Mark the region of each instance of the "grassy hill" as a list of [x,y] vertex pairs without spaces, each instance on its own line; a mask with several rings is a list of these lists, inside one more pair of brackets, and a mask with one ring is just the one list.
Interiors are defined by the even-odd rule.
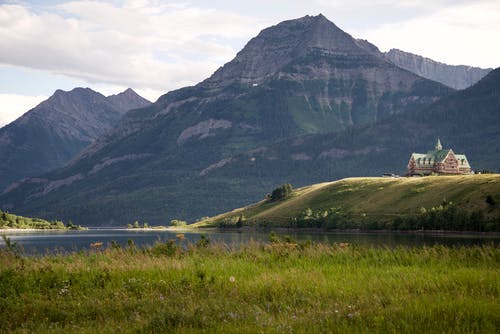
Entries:
[[204,220],[192,225],[196,227],[235,227],[241,225],[279,227],[312,227],[378,229],[430,229],[496,231],[500,230],[500,174],[485,174],[484,175],[442,176],[415,178],[398,178],[366,177],[348,178],[333,182],[317,184],[294,190],[288,198],[274,202],[267,200]]

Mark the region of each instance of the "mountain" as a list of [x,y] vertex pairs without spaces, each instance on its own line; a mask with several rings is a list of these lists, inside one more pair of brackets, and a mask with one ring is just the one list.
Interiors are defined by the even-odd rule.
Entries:
[[396,49],[391,49],[390,51],[385,53],[386,58],[398,66],[425,78],[436,81],[453,88],[458,89],[464,89],[471,86],[480,80],[492,70],[491,68],[485,69],[475,67],[460,65],[459,66],[449,65],[435,61],[431,59]]
[[[116,128],[98,139],[66,167],[16,185],[0,196],[0,203],[4,209],[14,209],[20,213],[35,213],[39,216],[69,219],[80,224],[125,224],[136,219],[163,224],[173,218],[193,219],[223,211],[253,201],[284,178],[280,171],[288,169],[289,160],[277,161],[270,155],[268,160],[275,164],[271,170],[256,170],[253,155],[263,154],[268,148],[290,140],[302,141],[302,136],[318,136],[339,133],[385,121],[396,115],[413,114],[454,91],[450,88],[418,76],[389,62],[377,48],[368,42],[355,40],[322,15],[286,21],[264,30],[241,50],[234,59],[219,69],[209,78],[196,85],[167,93],[150,106],[128,112]],[[238,165],[239,158],[247,155],[249,165]],[[307,154],[295,156],[296,161],[307,162]],[[309,183],[310,175],[302,174],[299,182]],[[323,173],[319,169],[314,175]]]
[[48,99],[26,113],[15,121],[0,129],[0,188],[0,190],[17,180],[27,177],[37,175],[55,168],[61,167],[83,149],[104,133],[116,125],[127,110],[147,106],[150,102],[137,95],[133,90],[129,89],[117,95],[113,95],[108,98],[88,88],[76,88],[68,92],[58,90]]

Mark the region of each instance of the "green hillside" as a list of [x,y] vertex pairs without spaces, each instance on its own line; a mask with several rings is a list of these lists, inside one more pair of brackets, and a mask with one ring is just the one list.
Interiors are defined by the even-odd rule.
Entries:
[[333,182],[317,184],[295,190],[288,198],[278,201],[265,200],[253,205],[216,216],[197,223],[191,226],[200,227],[218,226],[223,227],[235,227],[239,225],[281,227],[315,227],[338,228],[383,229],[430,229],[494,231],[500,230],[500,174],[485,174],[483,175],[449,176],[441,176],[418,178],[398,178],[368,177],[348,178]]

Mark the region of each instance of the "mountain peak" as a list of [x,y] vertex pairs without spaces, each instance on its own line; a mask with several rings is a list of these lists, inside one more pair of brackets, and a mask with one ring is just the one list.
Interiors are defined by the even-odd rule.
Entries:
[[131,88],[127,88],[127,89],[120,93],[108,96],[108,97],[115,96],[140,96]]
[[68,108],[68,104],[73,105],[71,106],[85,104],[92,99],[96,100],[104,100],[105,98],[103,95],[89,88],[77,87],[67,91],[58,89],[46,100],[40,103],[40,105],[51,110],[56,109],[66,112],[69,110],[73,110],[75,108]]
[[68,91],[66,91],[62,89],[57,89],[54,93],[53,95],[66,94],[72,93],[89,92],[89,91],[94,92],[94,91],[87,87],[86,88],[82,87],[75,87]]
[[278,72],[291,62],[312,52],[320,52],[325,55],[360,55],[373,54],[360,45],[357,41],[321,14],[314,16],[306,16],[296,19],[284,21],[274,26],[264,29],[243,48],[232,61],[220,68],[208,79],[203,82],[203,86],[225,86],[234,82],[249,84],[260,83],[268,77]]
[[324,15],[320,13],[320,14],[313,16],[315,15],[306,15],[300,18],[288,20],[284,21],[279,24],[281,24],[285,22],[292,22],[301,23],[299,22],[306,23],[316,22],[333,23],[327,19]]
[[120,111],[125,112],[129,110],[138,108],[145,107],[152,103],[138,94],[131,88],[127,88],[126,90],[120,93],[113,95],[107,96],[107,100],[120,110]]

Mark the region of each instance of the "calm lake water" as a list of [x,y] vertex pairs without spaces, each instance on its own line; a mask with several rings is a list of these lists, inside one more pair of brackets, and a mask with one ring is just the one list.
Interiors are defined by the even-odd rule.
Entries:
[[[158,241],[174,240],[179,232],[166,230],[150,231],[115,229],[91,229],[84,231],[48,231],[26,232],[2,233],[22,247],[26,254],[41,254],[59,252],[70,252],[90,249],[90,243],[101,242],[107,246],[113,241],[123,246],[127,245],[129,239],[133,240],[138,247],[152,245]],[[395,233],[342,233],[338,232],[326,233],[299,233],[295,231],[281,231],[276,233],[280,236],[290,235],[294,240],[301,241],[310,240],[315,242],[336,243],[342,242],[385,247],[434,245],[438,244],[453,246],[492,244],[500,245],[500,235],[474,235],[445,233],[441,234]],[[260,241],[268,241],[270,232],[248,231],[225,231],[209,230],[198,232],[183,232],[188,241],[195,242],[200,239],[200,235],[204,234],[213,241],[225,243],[232,246],[238,246],[251,240]],[[0,238],[0,247],[5,247],[5,242]]]

